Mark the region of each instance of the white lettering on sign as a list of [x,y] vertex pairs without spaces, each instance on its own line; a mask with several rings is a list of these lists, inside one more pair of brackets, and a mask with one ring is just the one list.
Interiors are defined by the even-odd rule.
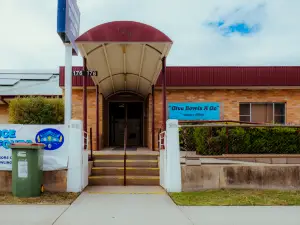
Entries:
[[26,152],[24,151],[19,151],[17,154],[18,157],[26,157]]
[[73,71],[73,76],[83,76],[83,71]]
[[[73,76],[84,76],[84,71],[80,70],[76,71],[73,71]],[[86,75],[89,76],[97,76],[97,71],[89,70],[87,72],[86,70]]]
[[18,177],[21,178],[27,178],[28,176],[28,162],[26,161],[18,161]]

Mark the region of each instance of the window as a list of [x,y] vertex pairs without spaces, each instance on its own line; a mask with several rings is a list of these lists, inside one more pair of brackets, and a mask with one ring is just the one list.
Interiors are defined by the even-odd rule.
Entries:
[[285,103],[240,103],[240,109],[239,107],[240,115],[240,121],[248,122],[267,123],[285,124]]

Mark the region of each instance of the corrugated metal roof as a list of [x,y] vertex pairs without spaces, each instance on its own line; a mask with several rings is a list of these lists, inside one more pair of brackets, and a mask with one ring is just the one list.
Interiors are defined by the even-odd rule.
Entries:
[[19,83],[19,79],[0,79],[0,85],[3,86],[12,86],[16,84],[18,81]]
[[[201,86],[199,87],[230,86],[234,87],[243,86],[300,86],[300,67],[295,66],[257,67],[236,67],[230,66],[232,67],[167,67],[167,86],[178,87],[194,87]],[[73,86],[82,86],[82,77],[73,77]],[[60,86],[64,86],[64,67],[60,67]],[[92,79],[88,78],[87,86],[94,86]],[[161,75],[157,82],[156,86],[161,86]],[[73,70],[82,70],[82,67],[73,67]]]
[[[190,87],[197,86],[267,86],[300,86],[300,67],[283,67],[277,66],[279,67],[167,67],[167,86],[186,86]],[[161,86],[161,76],[157,82],[157,86]]]
[[62,91],[59,85],[59,74],[56,72],[44,71],[38,70],[37,72],[33,71],[9,70],[0,70],[0,96],[31,95],[62,95]]

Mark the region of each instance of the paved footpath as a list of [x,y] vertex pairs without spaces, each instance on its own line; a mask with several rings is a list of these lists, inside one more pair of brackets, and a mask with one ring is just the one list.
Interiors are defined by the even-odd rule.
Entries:
[[90,187],[70,206],[0,206],[0,212],[1,224],[10,225],[54,225],[83,225],[93,225],[97,224],[112,225],[122,225],[126,224],[135,225],[154,225],[224,225],[264,225],[268,224],[273,225],[300,225],[300,207],[180,207],[176,206],[165,192],[161,188],[155,187]]
[[56,220],[64,211],[68,209],[69,206],[64,206],[42,205],[0,205],[0,224],[3,225],[53,225]]
[[153,187],[126,187],[120,188],[114,187],[110,188],[95,189],[89,189],[79,197],[65,213],[56,221],[55,225],[83,225],[81,224],[88,225],[100,224],[109,225],[122,225],[126,224],[135,225],[178,225],[190,225],[191,223],[176,205],[172,201],[166,193],[161,188]]

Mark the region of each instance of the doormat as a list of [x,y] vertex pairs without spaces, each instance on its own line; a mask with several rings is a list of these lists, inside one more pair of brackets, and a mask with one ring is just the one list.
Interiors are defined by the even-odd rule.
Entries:
[[[136,151],[137,149],[137,147],[131,146],[129,147],[128,148],[127,146],[126,151]],[[124,147],[116,147],[111,150],[115,150],[119,151],[124,150]]]

